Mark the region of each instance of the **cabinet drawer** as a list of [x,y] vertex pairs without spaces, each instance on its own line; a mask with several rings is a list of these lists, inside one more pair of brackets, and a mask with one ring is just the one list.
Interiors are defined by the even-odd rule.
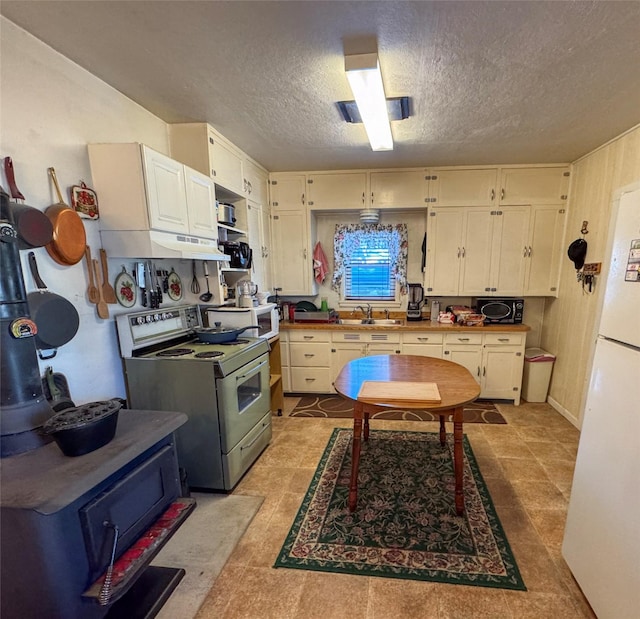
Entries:
[[332,342],[351,342],[356,343],[360,342],[371,343],[400,343],[400,333],[396,332],[377,331],[356,331],[352,332],[346,331],[334,332],[332,335]]
[[403,343],[408,344],[442,344],[443,340],[443,333],[438,333],[425,332],[421,333],[403,333]]
[[293,330],[288,333],[290,342],[324,342],[328,343],[330,340],[330,333],[327,331],[303,331]]
[[292,343],[290,346],[290,367],[298,366],[313,367],[328,367],[330,364],[330,350],[327,344],[323,343]]
[[330,368],[310,368],[292,367],[290,371],[291,377],[291,390],[294,392],[307,392],[332,393]]
[[404,343],[402,347],[402,354],[410,355],[425,356],[435,358],[443,358],[443,349],[441,344],[426,344]]
[[525,334],[521,333],[494,333],[486,334],[485,332],[484,339],[485,345],[522,345],[524,342]]
[[454,334],[448,333],[444,335],[444,344],[482,344],[483,334],[481,333],[474,333],[462,332],[464,333]]

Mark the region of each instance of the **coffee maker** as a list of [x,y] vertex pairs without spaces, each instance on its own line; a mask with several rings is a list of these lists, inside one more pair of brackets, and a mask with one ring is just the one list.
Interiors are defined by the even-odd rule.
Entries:
[[421,312],[421,306],[424,300],[424,290],[421,284],[408,284],[408,295],[407,318],[408,321],[418,321],[422,319]]

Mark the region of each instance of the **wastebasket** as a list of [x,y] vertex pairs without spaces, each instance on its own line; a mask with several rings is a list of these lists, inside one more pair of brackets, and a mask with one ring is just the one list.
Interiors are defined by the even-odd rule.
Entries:
[[539,348],[529,348],[525,350],[525,357],[523,381],[522,394],[523,399],[529,402],[545,402],[546,400],[554,361],[556,357],[552,354]]

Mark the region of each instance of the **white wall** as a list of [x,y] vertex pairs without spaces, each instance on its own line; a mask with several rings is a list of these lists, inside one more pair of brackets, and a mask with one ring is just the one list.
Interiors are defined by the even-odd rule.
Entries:
[[[0,157],[11,156],[14,162],[17,186],[24,195],[28,204],[42,210],[58,201],[47,173],[47,167],[54,166],[67,204],[69,199],[67,188],[83,180],[91,187],[91,177],[86,144],[93,142],[142,142],[161,152],[168,153],[168,137],[166,124],[106,84],[45,45],[4,18],[0,18],[2,70],[0,77],[1,101],[1,118]],[[60,266],[52,260],[43,247],[35,250],[42,278],[51,290],[72,302],[80,314],[80,330],[72,341],[59,349],[55,359],[39,361],[42,372],[47,365],[67,376],[72,397],[77,404],[117,397],[126,397],[113,315],[129,311],[118,305],[109,305],[111,319],[99,320],[94,306],[87,301],[86,292],[88,281],[85,260],[73,266]],[[84,220],[87,240],[95,257],[99,258],[100,240],[98,230],[99,222]],[[188,291],[190,277],[190,262],[178,260],[175,265]],[[36,288],[27,266],[26,251],[21,251],[26,292]],[[111,259],[109,263],[111,284],[122,266],[123,260]],[[8,190],[3,168],[1,185]],[[127,269],[131,270],[132,262],[126,262]]]
[[[580,427],[589,376],[589,362],[595,342],[595,318],[603,281],[597,277],[594,292],[589,295],[576,280],[575,267],[564,253],[563,257],[558,298],[547,301],[544,316],[544,329],[541,346],[557,356],[553,371],[549,394],[549,402],[575,425]],[[580,236],[582,221],[588,221],[587,248],[586,262],[603,262],[610,220],[612,196],[620,188],[640,180],[640,125],[576,161],[572,167],[566,238],[566,245]]]

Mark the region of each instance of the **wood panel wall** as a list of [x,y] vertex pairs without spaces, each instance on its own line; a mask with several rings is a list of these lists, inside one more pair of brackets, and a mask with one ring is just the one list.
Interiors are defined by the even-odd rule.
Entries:
[[[557,356],[550,385],[549,402],[576,426],[580,427],[595,338],[595,318],[605,282],[599,279],[592,294],[588,294],[577,281],[574,264],[568,258],[565,250],[561,268],[559,296],[546,302],[541,346]],[[581,237],[582,221],[588,221],[588,232],[585,236],[588,246],[586,262],[604,262],[613,193],[620,188],[640,180],[640,125],[578,160],[572,165],[565,248],[574,240]]]

